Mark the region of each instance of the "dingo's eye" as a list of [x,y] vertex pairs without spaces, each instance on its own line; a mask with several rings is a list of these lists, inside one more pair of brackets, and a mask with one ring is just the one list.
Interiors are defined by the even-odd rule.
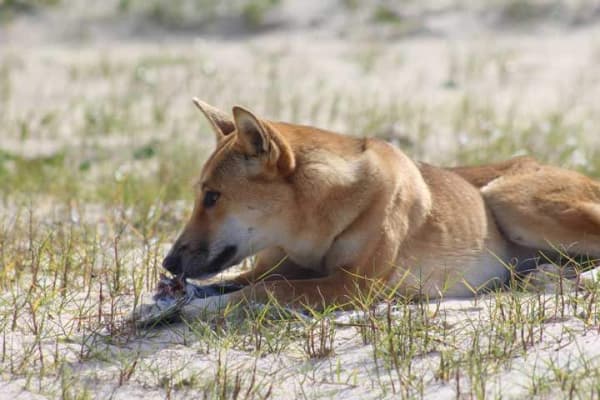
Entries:
[[209,208],[215,205],[217,201],[220,196],[220,193],[215,191],[207,191],[204,196],[203,203],[204,208]]

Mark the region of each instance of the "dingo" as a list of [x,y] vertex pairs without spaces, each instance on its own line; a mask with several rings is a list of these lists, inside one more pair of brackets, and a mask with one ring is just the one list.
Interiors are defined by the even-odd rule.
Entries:
[[207,278],[223,271],[250,256],[257,255],[254,268],[233,280],[248,286],[228,297],[228,302],[250,299],[265,301],[271,296],[283,304],[317,306],[334,304],[349,306],[352,298],[382,285],[406,296],[466,296],[506,281],[510,269],[538,256],[540,251],[565,250],[570,254],[600,257],[600,184],[578,173],[540,164],[531,158],[520,157],[501,163],[474,167],[440,168],[411,160],[397,148],[381,140],[345,136],[311,127],[263,120],[242,107],[234,107],[232,117],[199,100],[193,99],[216,133],[217,147],[205,164],[196,186],[196,200],[191,218],[163,262],[163,266],[171,272],[193,278]]

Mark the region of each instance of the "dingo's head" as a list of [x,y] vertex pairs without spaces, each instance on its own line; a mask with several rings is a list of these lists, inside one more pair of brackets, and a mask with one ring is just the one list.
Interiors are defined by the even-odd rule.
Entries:
[[194,99],[196,105],[207,118],[216,134],[217,140],[216,148],[204,165],[199,179],[195,185],[195,205],[190,219],[163,262],[163,267],[174,273],[194,278],[207,278],[228,268],[260,250],[276,245],[286,226],[287,212],[293,199],[292,187],[286,179],[295,169],[295,160],[291,147],[279,132],[269,123],[259,119],[250,112],[240,107],[233,107],[233,118],[205,103]]

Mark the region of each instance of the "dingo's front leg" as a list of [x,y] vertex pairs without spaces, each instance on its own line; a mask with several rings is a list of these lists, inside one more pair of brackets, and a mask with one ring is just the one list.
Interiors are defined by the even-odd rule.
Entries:
[[334,305],[347,308],[352,305],[356,306],[356,300],[364,293],[365,279],[355,277],[347,271],[341,270],[327,277],[301,280],[275,280],[259,282],[232,294],[228,300],[229,303],[246,302],[268,303],[272,298],[278,304],[295,307],[323,308],[329,305]]
[[244,285],[248,285],[265,280],[297,280],[315,278],[320,276],[318,272],[299,266],[287,257],[286,253],[280,248],[269,248],[258,253],[255,265],[249,270],[232,279],[232,283]]

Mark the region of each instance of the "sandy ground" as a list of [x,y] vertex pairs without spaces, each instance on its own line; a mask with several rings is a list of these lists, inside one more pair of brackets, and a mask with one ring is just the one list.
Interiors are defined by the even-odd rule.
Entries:
[[[94,398],[134,399],[153,398],[191,398],[199,394],[194,385],[206,386],[218,378],[215,366],[226,367],[230,374],[241,374],[243,389],[254,370],[258,384],[254,396],[269,394],[274,398],[421,398],[435,399],[470,398],[473,394],[470,381],[464,377],[461,381],[440,377],[441,353],[449,354],[485,344],[473,342],[473,332],[481,332],[480,340],[484,340],[496,297],[483,297],[476,300],[448,300],[425,307],[430,315],[436,315],[434,325],[447,327],[446,341],[432,332],[432,337],[440,340],[425,353],[412,355],[412,360],[400,368],[401,380],[371,344],[365,344],[355,326],[366,321],[362,313],[338,312],[332,320],[335,324],[334,353],[319,359],[307,358],[302,339],[280,351],[257,357],[253,353],[223,344],[217,349],[195,337],[192,329],[182,324],[153,329],[136,339],[117,344],[106,343],[96,348],[103,356],[89,361],[74,361],[68,364],[74,380],[87,389]],[[582,398],[596,398],[598,389],[592,382],[600,365],[600,340],[597,327],[574,317],[561,318],[549,316],[548,321],[534,331],[535,338],[523,349],[515,348],[513,355],[494,372],[483,375],[481,396],[492,398],[531,398],[536,382],[539,388],[536,398],[555,398],[568,397],[570,380],[565,379],[565,389],[554,393],[543,382],[556,382],[563,370],[566,375],[579,371],[589,374],[577,376],[576,385],[587,385]],[[34,392],[59,390],[59,381],[50,377],[42,380],[41,387],[29,382],[29,390],[22,389],[28,382],[18,378],[2,384],[2,398],[34,399],[43,398]],[[123,365],[118,360],[137,359],[137,369],[126,382],[118,384]],[[180,387],[172,392],[157,386],[157,380],[180,382]],[[401,379],[420,381],[420,390],[406,389]],[[71,348],[65,346],[64,352],[71,352],[74,359],[79,345],[73,344]],[[549,310],[553,308],[553,294],[545,299]],[[469,366],[463,364],[457,372],[464,375]],[[402,311],[392,311],[392,318],[401,318]],[[378,312],[387,312],[382,305]],[[508,348],[515,343],[505,343]]]

